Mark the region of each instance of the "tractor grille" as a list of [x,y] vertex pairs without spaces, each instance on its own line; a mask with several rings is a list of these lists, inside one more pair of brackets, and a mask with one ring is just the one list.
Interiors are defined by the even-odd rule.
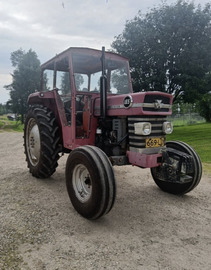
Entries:
[[[154,95],[147,95],[147,93],[144,99],[144,104],[143,111],[158,112],[169,112],[169,111],[171,107],[170,102],[170,98],[165,96],[153,94]],[[157,107],[156,105],[157,102]]]
[[[129,141],[130,151],[132,146],[133,150],[135,149],[133,148],[141,149],[145,149],[145,144],[146,138],[152,138],[161,137],[165,138],[165,135],[162,130],[163,126],[163,122],[167,121],[165,116],[134,116],[132,117],[128,117],[128,127],[129,137]],[[143,135],[139,135],[135,134],[134,125],[134,123],[138,123],[139,122],[150,122],[152,126],[152,130],[150,135],[145,136]]]

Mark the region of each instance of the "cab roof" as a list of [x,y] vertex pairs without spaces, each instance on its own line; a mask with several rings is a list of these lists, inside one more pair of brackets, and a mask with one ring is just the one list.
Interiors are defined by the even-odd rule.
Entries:
[[[80,47],[71,47],[58,54],[46,62],[41,65],[42,70],[47,69],[54,69],[54,63],[64,59],[64,58],[68,58],[67,59],[72,55],[74,55],[74,54],[78,56],[82,55],[95,56],[100,56],[102,53],[102,51],[100,50],[90,48]],[[107,57],[108,57],[115,60],[116,59],[120,59],[128,61],[128,58],[122,56],[116,53],[112,52],[105,52],[106,56]]]

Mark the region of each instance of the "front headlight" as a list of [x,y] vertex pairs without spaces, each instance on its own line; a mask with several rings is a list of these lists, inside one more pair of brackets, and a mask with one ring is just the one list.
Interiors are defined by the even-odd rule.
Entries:
[[134,126],[135,131],[134,133],[138,135],[149,135],[151,132],[151,123],[147,122],[137,122],[139,123],[135,123]]
[[173,131],[173,124],[170,122],[164,122],[163,125],[163,132],[166,134],[171,134]]

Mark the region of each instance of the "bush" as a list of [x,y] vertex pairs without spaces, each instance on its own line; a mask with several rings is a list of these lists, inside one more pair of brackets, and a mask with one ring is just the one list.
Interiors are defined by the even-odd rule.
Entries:
[[202,99],[198,102],[198,106],[199,114],[203,117],[205,118],[206,122],[211,122],[211,93],[206,93],[208,94],[203,95]]

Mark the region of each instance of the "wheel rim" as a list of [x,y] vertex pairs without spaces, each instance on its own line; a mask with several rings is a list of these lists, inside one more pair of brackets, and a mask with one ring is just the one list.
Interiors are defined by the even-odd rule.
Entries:
[[28,157],[32,165],[35,166],[38,164],[40,156],[40,150],[41,146],[40,139],[40,134],[38,126],[34,118],[30,119],[27,126],[26,140],[26,145]]
[[77,164],[73,171],[72,178],[73,188],[77,197],[79,201],[83,203],[88,201],[91,196],[92,189],[91,178],[89,173],[87,169],[84,165],[80,164]]

